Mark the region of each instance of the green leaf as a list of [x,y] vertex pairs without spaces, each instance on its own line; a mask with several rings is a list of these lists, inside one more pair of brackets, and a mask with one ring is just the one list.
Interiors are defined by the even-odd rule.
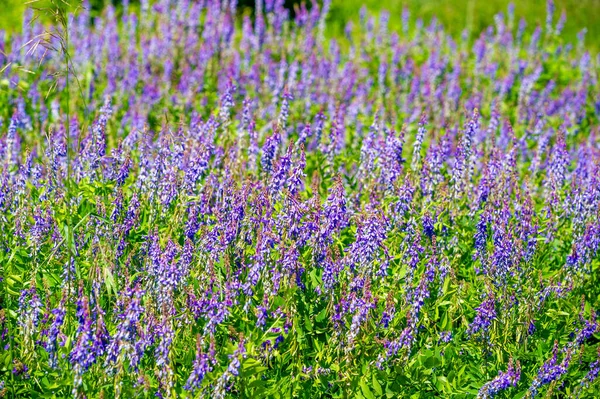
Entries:
[[307,315],[305,315],[305,326],[308,331],[311,332],[313,331],[313,328],[312,323],[309,316]]
[[320,313],[316,316],[315,320],[320,323],[320,322],[324,321],[327,315],[327,308],[323,308]]
[[373,377],[373,388],[377,394],[377,395],[382,396],[383,394],[382,386],[380,384],[375,375]]
[[265,370],[267,370],[267,367],[264,367],[261,362],[253,358],[248,357],[248,358],[244,360],[243,365],[243,369],[245,373],[250,374],[256,374],[260,373]]
[[111,271],[108,267],[104,267],[103,270],[104,278],[107,290],[109,296],[112,296],[112,294],[116,295],[116,287],[115,280]]
[[369,388],[366,384],[364,380],[361,380],[359,385],[364,396],[368,399],[375,399],[375,397]]

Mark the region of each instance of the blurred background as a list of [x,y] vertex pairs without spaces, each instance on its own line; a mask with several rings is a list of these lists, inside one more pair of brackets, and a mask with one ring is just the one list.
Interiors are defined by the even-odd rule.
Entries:
[[[411,20],[421,17],[426,24],[435,16],[449,32],[457,36],[466,28],[474,36],[493,23],[494,14],[506,11],[509,1],[505,0],[333,0],[329,20],[334,33],[341,32],[348,21],[358,19],[360,9],[364,4],[371,12],[390,11],[390,28],[400,27],[400,21],[403,8],[407,7],[411,14]],[[586,44],[590,49],[597,51],[600,47],[600,0],[556,0],[555,21],[559,18],[564,9],[568,18],[563,33],[566,39],[575,42],[578,31],[587,27]],[[36,5],[36,0],[0,0],[0,30],[11,32],[20,29],[24,9],[32,3]],[[546,0],[513,0],[517,20],[524,16],[528,23],[528,30],[532,31],[537,24],[544,25],[546,12]],[[93,13],[99,13],[109,2],[119,8],[120,0],[89,0]],[[255,0],[237,0],[242,12],[251,12]],[[286,6],[293,11],[294,5],[302,2],[298,0],[286,0]],[[37,0],[41,3],[48,3],[48,0]],[[78,0],[67,0],[74,4]],[[135,5],[136,1],[132,0],[129,2]]]

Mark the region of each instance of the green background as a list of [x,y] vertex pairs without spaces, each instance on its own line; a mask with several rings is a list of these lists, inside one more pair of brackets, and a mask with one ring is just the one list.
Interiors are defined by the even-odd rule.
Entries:
[[[406,5],[411,12],[413,17],[422,17],[426,24],[435,15],[452,34],[459,35],[466,26],[473,34],[477,34],[493,22],[493,15],[500,11],[505,11],[509,2],[505,0],[457,0],[451,1],[445,0],[333,0],[330,17],[331,25],[337,29],[342,28],[348,20],[357,20],[360,7],[365,4],[369,10],[376,12],[385,9],[390,12],[390,26],[394,28],[399,26],[402,10]],[[555,23],[564,9],[567,13],[567,22],[563,33],[568,40],[575,41],[577,33],[586,26],[588,30],[586,42],[589,48],[596,50],[600,47],[600,0],[555,0],[556,8]],[[545,25],[546,10],[546,2],[542,0],[514,0],[517,18],[524,17],[528,20],[528,30],[533,30],[536,24]],[[0,0],[0,29],[11,31],[20,29],[23,11],[28,0]],[[92,0],[91,3],[95,9],[100,9],[108,0]],[[244,4],[253,4],[252,0],[240,0]],[[288,0],[292,4],[294,0]]]
[[[358,10],[364,3],[369,10],[388,10],[390,14],[390,26],[399,26],[402,10],[406,6],[411,12],[411,21],[416,17],[422,17],[426,23],[434,16],[457,38],[466,27],[474,34],[479,34],[488,26],[493,24],[493,16],[500,11],[505,13],[510,2],[505,0],[407,0],[402,1],[394,0],[346,0],[338,1],[334,0],[332,10],[332,21],[343,21],[357,17]],[[566,11],[567,18],[563,34],[570,41],[575,41],[578,33],[582,28],[587,28],[586,43],[590,48],[598,49],[600,45],[600,0],[555,0],[555,11],[554,24],[558,21],[563,10]],[[532,32],[537,24],[545,26],[546,14],[546,0],[514,0],[516,23],[522,16],[526,19],[528,26],[527,30]]]

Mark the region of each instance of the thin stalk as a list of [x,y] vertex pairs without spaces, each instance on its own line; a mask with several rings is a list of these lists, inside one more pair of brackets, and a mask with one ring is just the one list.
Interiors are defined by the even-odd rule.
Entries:
[[[68,257],[67,258],[67,268],[68,290],[69,294],[72,292],[72,285],[71,266],[73,259],[72,245],[73,246],[71,201],[72,201],[71,185],[72,165],[71,159],[72,155],[71,141],[70,120],[71,115],[70,110],[70,93],[69,62],[68,52],[69,44],[69,39],[68,18],[63,10],[57,7],[57,17],[59,17],[63,30],[63,42],[61,48],[66,65],[65,74],[66,107],[65,111],[66,119],[65,123],[66,135],[65,139],[67,148],[66,156],[67,168],[67,175],[65,181],[65,195],[67,203],[66,210],[67,214],[66,217],[67,229],[66,233]],[[68,313],[72,311],[72,297],[68,295],[67,305]],[[70,330],[71,317],[67,317],[67,328]]]

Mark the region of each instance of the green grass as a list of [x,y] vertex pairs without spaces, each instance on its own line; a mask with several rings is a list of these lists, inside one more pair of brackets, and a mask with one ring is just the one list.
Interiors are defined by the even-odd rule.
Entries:
[[[330,17],[332,23],[341,29],[348,20],[358,20],[359,10],[364,3],[370,11],[388,10],[390,14],[390,24],[392,28],[400,27],[402,9],[407,6],[411,12],[413,17],[422,17],[427,24],[434,15],[454,36],[459,35],[467,27],[473,34],[477,34],[493,23],[493,16],[499,12],[506,12],[509,1],[505,0],[407,0],[403,1],[391,0],[333,0]],[[564,37],[568,40],[574,42],[578,33],[582,28],[587,27],[586,45],[591,49],[596,50],[600,49],[600,0],[556,0],[555,24],[564,9],[567,13],[567,20],[564,30]],[[23,10],[27,7],[27,0],[0,0],[0,5],[4,6],[0,14],[0,29],[10,32],[21,29]],[[514,0],[516,18],[525,17],[529,25],[528,29],[532,30],[536,24],[544,25],[546,16],[546,2],[542,0]],[[102,3],[97,0],[91,3]]]
[[[390,12],[390,26],[400,27],[402,10],[406,5],[412,14],[411,20],[415,17],[421,17],[426,24],[435,16],[456,38],[466,27],[474,34],[478,34],[493,23],[493,16],[499,12],[506,12],[509,1],[505,0],[407,0],[403,1],[391,0],[333,0],[331,15],[333,21],[339,21],[342,25],[349,19],[357,19],[360,7],[364,4],[371,11],[386,10]],[[586,44],[589,48],[596,50],[600,47],[600,0],[555,0],[556,7],[554,23],[558,21],[563,10],[567,12],[567,21],[563,30],[564,36],[567,40],[574,42],[578,33],[582,28],[587,27]],[[516,23],[523,16],[527,21],[529,31],[533,30],[535,25],[539,24],[544,26],[546,18],[546,0],[514,0]]]
[[23,12],[26,6],[25,1],[21,0],[0,0],[0,30],[11,32],[20,29],[22,24],[23,16]]

